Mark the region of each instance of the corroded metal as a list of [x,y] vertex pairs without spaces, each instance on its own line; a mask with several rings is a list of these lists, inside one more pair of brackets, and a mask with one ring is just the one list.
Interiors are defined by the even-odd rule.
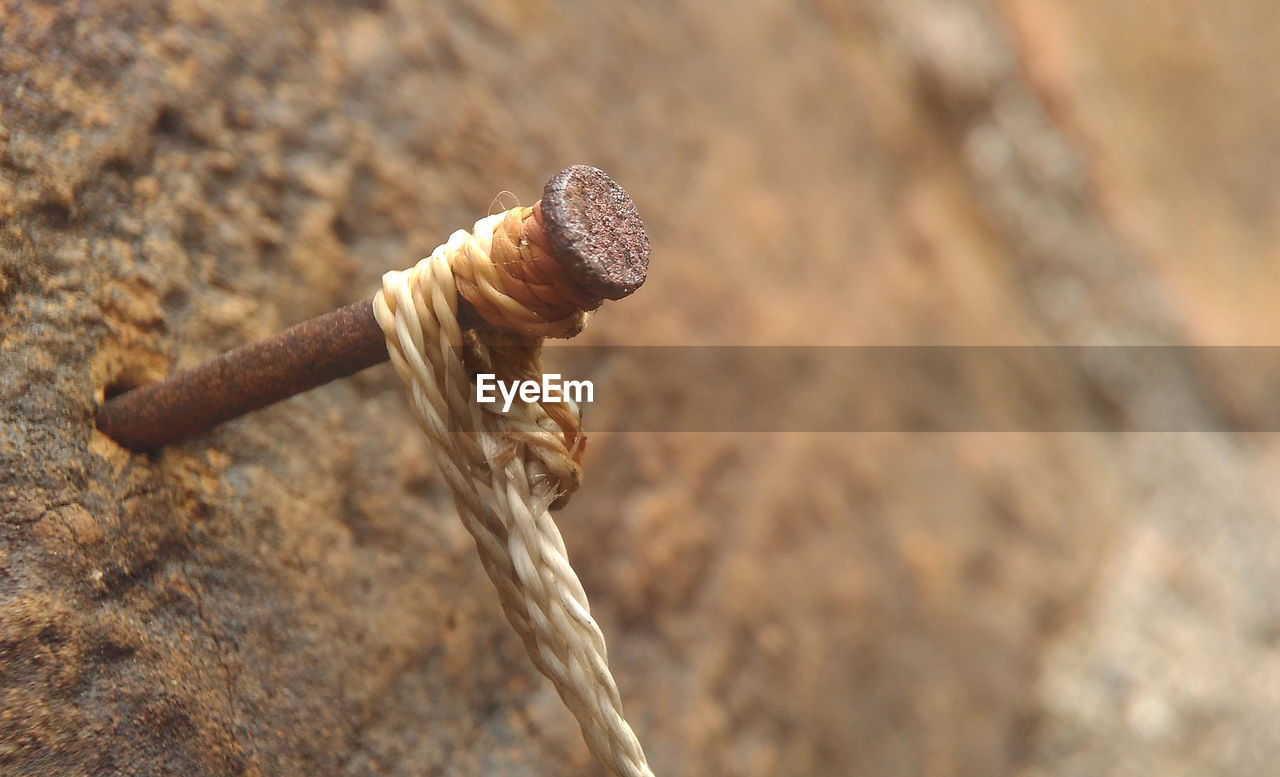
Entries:
[[[373,315],[372,300],[365,300],[306,321],[261,342],[242,346],[163,380],[108,398],[97,411],[97,427],[124,447],[146,452],[199,434],[216,425],[389,359],[383,334]],[[631,198],[612,178],[596,168],[578,164],[560,171],[547,184],[539,206],[552,257],[581,288],[595,299],[621,299],[636,290],[644,282],[649,258],[649,241]],[[465,321],[479,319],[464,299],[459,302],[459,316]]]
[[631,294],[642,285],[646,277],[650,252],[648,236],[631,198],[612,178],[599,169],[585,165],[573,165],[557,173],[545,186],[541,206],[543,226],[553,257],[576,283],[598,298],[616,300]]
[[263,341],[238,347],[199,365],[181,371],[159,382],[143,386],[108,399],[97,411],[97,427],[125,447],[144,452],[200,434],[211,427],[341,377],[347,376],[388,359],[383,333],[374,318],[371,300],[365,300],[304,322]]

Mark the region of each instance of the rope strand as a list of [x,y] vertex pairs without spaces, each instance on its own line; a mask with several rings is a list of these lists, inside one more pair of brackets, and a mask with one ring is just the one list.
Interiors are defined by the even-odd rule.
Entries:
[[[514,209],[479,220],[470,233],[460,229],[412,269],[388,272],[374,300],[375,317],[385,333],[391,360],[406,385],[415,417],[428,437],[463,524],[475,541],[484,569],[496,587],[506,617],[521,638],[535,666],[547,677],[578,722],[591,754],[616,777],[653,777],[638,740],[624,717],[620,696],[608,666],[605,638],[591,614],[587,596],[568,559],[563,539],[549,511],[562,504],[581,482],[581,456],[586,442],[572,403],[514,403],[507,413],[476,401],[470,387],[475,371],[494,372],[502,381],[540,376],[540,346],[543,337],[569,337],[581,330],[595,301],[578,292],[551,257],[536,207]],[[464,327],[459,321],[459,295],[484,319],[476,327]]]

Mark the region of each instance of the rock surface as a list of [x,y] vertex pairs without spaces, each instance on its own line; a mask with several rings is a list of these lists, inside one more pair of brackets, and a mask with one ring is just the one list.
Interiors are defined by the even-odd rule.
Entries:
[[[824,344],[1265,343],[1274,337],[1280,102],[1264,74],[1274,71],[1280,24],[1266,1],[1117,16],[1100,0],[1054,9],[1024,0],[747,2],[728,16],[704,4],[146,2],[9,3],[0,29],[0,772],[18,775],[536,775],[597,773],[573,723],[507,626],[389,367],[375,368],[150,456],[127,453],[93,428],[93,410],[104,397],[372,293],[383,270],[407,265],[486,211],[504,188],[529,202],[559,166],[584,161],[607,169],[635,198],[654,242],[650,281],[631,299],[604,307],[583,338],[597,344]],[[659,775],[1259,774],[1280,756],[1280,693],[1276,447],[1268,436],[1031,434],[626,434],[594,437],[584,487],[558,518],[606,635],[628,712]],[[1092,400],[1138,418],[1169,406],[1212,419],[1237,380],[1208,364],[1118,365],[1099,370]],[[1027,403],[1014,385],[998,401]]]

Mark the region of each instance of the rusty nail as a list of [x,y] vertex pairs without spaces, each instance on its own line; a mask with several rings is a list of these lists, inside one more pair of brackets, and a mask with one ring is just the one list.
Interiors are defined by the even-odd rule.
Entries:
[[[148,451],[195,436],[223,422],[387,360],[384,336],[374,317],[371,300],[364,300],[298,324],[261,342],[241,346],[197,366],[185,369],[159,382],[142,386],[107,399],[96,412],[97,428],[123,446],[136,451]],[[581,289],[595,299],[620,299],[635,291],[646,278],[649,254],[648,237],[631,199],[613,179],[597,168],[576,164],[557,173],[545,186],[539,216],[554,260]],[[469,306],[461,299],[460,310]]]

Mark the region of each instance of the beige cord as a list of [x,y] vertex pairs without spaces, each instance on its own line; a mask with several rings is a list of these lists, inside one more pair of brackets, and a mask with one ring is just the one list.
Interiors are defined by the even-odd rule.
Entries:
[[[493,372],[502,380],[527,379],[541,374],[539,359],[542,336],[569,337],[583,327],[588,304],[550,258],[536,207],[515,209],[479,220],[471,233],[460,230],[410,270],[388,272],[374,300],[375,315],[386,336],[391,361],[406,384],[415,416],[428,436],[463,523],[475,540],[484,568],[495,585],[508,620],[521,637],[536,667],[549,678],[578,723],[594,757],[616,777],[652,777],[638,740],[623,715],[619,693],[608,666],[604,636],[591,615],[586,594],[567,557],[563,540],[548,508],[564,501],[581,481],[580,459],[585,440],[578,426],[578,409],[568,403],[516,403],[504,414],[500,404],[478,404],[470,380],[476,372]],[[469,301],[483,321],[459,323],[458,295]]]

